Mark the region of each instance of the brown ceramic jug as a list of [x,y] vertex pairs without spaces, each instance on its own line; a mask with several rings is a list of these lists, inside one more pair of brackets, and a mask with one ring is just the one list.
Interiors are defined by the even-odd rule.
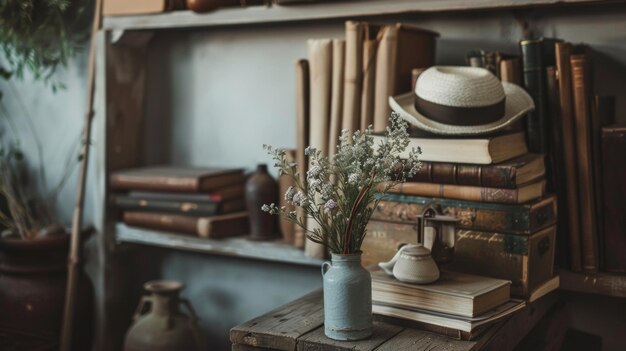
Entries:
[[[194,351],[202,349],[198,331],[196,314],[188,300],[179,298],[179,293],[183,287],[181,283],[174,281],[149,281],[143,287],[152,294],[141,298],[134,317],[134,321],[126,334],[124,346],[124,351],[142,351],[146,350],[157,351],[172,351],[185,350]],[[181,304],[187,308],[190,316],[181,313],[179,308]],[[149,311],[144,311],[150,304]]]
[[277,203],[278,197],[278,185],[276,181],[269,173],[265,164],[259,164],[257,168],[256,172],[251,175],[246,182],[245,188],[246,206],[250,216],[250,224],[251,234],[249,238],[255,240],[263,240],[276,238],[277,230],[277,225],[276,216],[273,216],[266,212],[262,211],[261,207],[265,204]]

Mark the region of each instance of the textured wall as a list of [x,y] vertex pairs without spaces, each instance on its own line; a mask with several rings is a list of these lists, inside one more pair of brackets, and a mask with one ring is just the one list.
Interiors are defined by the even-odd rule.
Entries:
[[[179,164],[241,166],[252,169],[257,162],[270,162],[260,146],[265,143],[292,148],[295,144],[294,61],[306,55],[305,39],[312,37],[343,37],[343,21],[331,21],[322,23],[286,24],[157,33],[151,44],[148,65],[147,94],[146,163],[170,162]],[[228,349],[226,335],[229,327],[290,300],[320,285],[321,280],[317,269],[188,254],[151,251],[156,263],[138,274],[139,279],[151,279],[159,276],[184,280],[188,286],[185,292],[201,315],[203,326],[219,349]],[[85,96],[85,57],[81,56],[66,70],[59,72],[59,78],[69,86],[67,90],[53,94],[41,84],[29,81],[15,83],[15,90],[21,97],[34,122],[34,128],[44,147],[44,163],[52,185],[64,171],[67,151],[75,149],[82,124]],[[475,48],[516,52],[521,30],[510,11],[481,12],[401,16],[401,20],[440,32],[436,60],[441,64],[462,64],[465,51]],[[586,42],[603,54],[603,59],[626,65],[626,18],[624,5],[561,9],[546,9],[521,12],[529,21],[532,30],[539,35],[560,37],[573,42]],[[29,154],[34,151],[31,136],[17,101],[5,82],[0,82],[0,88],[5,94],[2,110],[14,120],[23,145]],[[74,176],[57,201],[59,218],[68,225],[70,221],[76,181]],[[623,70],[602,78],[604,92],[618,92],[615,80],[623,85],[626,80]],[[601,318],[623,324],[623,316],[620,311],[606,308]],[[626,95],[619,93],[619,120],[626,122]],[[604,329],[608,345],[618,345],[618,336],[610,329]],[[591,324],[587,318],[574,318],[575,326],[582,329]],[[593,320],[600,316],[585,312],[589,302],[579,303],[581,313]],[[100,207],[87,198],[88,219]],[[88,265],[89,271],[95,274],[97,262],[91,257]],[[133,305],[139,293],[138,289],[128,294]],[[396,21],[398,17],[375,20],[379,22]],[[6,120],[2,117],[0,126],[6,129]]]

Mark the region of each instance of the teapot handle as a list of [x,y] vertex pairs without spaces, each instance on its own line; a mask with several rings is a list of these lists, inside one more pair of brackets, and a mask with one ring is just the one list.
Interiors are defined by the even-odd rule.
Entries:
[[138,305],[133,315],[133,321],[135,321],[142,315],[148,312],[150,310],[149,309],[145,311],[144,310],[145,307],[150,305],[154,302],[151,296],[142,296]]

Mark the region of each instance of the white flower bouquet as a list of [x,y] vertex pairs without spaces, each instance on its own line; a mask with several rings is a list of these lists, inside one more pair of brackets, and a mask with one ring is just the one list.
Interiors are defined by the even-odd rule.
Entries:
[[[309,147],[304,151],[309,158],[309,169],[304,177],[298,171],[297,165],[287,161],[284,151],[265,145],[264,148],[272,155],[280,175],[286,174],[294,180],[296,187],[290,187],[283,196],[287,202],[303,209],[304,217],[298,217],[297,211],[289,211],[275,204],[263,205],[262,209],[272,214],[278,214],[303,228],[308,239],[325,246],[334,254],[351,254],[358,253],[366,233],[366,226],[383,193],[415,174],[421,165],[418,159],[421,150],[412,148],[407,159],[401,159],[399,155],[404,152],[410,142],[406,122],[393,112],[383,141],[374,146],[371,126],[363,132],[355,131],[350,139],[349,130],[342,130],[336,155],[330,159],[315,148]],[[318,226],[312,229],[305,224],[307,216],[317,222]]]

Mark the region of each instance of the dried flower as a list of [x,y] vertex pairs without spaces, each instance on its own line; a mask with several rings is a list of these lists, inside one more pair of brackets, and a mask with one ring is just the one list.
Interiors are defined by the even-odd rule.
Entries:
[[[355,131],[351,136],[348,130],[342,131],[336,153],[332,160],[322,154],[320,150],[310,146],[305,149],[305,155],[309,156],[310,168],[305,174],[299,174],[297,165],[288,162],[283,151],[264,145],[265,149],[272,155],[281,174],[286,174],[294,180],[295,186],[289,188],[285,194],[285,200],[304,209],[305,218],[298,217],[296,211],[288,211],[273,204],[263,207],[263,211],[280,215],[305,229],[307,237],[313,241],[327,246],[331,252],[345,254],[358,252],[366,232],[366,226],[374,209],[380,200],[380,194],[388,191],[391,187],[414,175],[419,169],[420,165],[418,157],[421,152],[418,148],[410,151],[408,159],[402,160],[398,155],[404,151],[409,143],[407,125],[397,114],[393,112],[384,142],[374,145],[371,125],[364,131]],[[307,229],[306,217],[318,222],[319,227],[314,230]]]

